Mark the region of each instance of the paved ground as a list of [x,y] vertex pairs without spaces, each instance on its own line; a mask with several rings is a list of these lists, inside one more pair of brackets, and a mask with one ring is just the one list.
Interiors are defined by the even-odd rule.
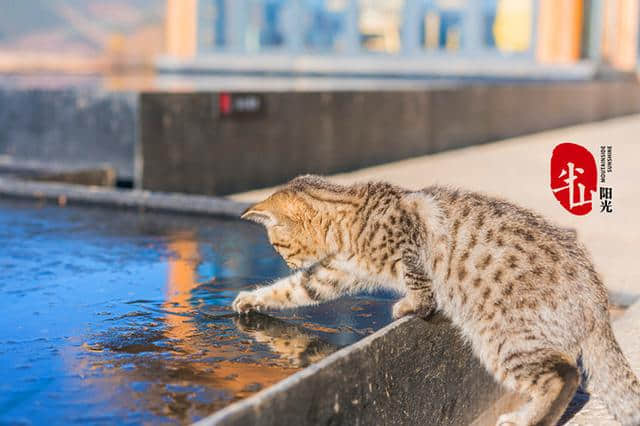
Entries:
[[[435,183],[453,185],[503,197],[540,212],[557,223],[577,229],[579,236],[592,253],[597,268],[601,273],[615,302],[628,305],[640,297],[640,263],[637,256],[640,251],[640,190],[637,185],[640,174],[640,114],[607,121],[559,129],[467,148],[364,169],[331,177],[338,182],[349,182],[375,179],[389,181],[408,188],[419,188]],[[613,173],[607,176],[607,184],[613,187],[614,214],[602,214],[596,209],[585,217],[577,217],[566,212],[555,199],[549,187],[549,163],[553,147],[561,142],[573,142],[583,145],[596,155],[596,164],[600,145],[613,145]],[[640,314],[640,301],[627,311],[624,316],[615,322],[616,335],[636,370],[640,374]],[[570,423],[576,425],[602,425],[615,424],[595,395]],[[260,200],[272,192],[272,188],[233,195],[233,199],[245,201]]]

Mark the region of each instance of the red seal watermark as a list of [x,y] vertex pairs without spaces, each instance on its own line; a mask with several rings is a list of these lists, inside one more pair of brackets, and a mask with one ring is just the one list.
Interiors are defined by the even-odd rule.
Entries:
[[575,215],[585,215],[591,212],[595,194],[597,190],[598,173],[594,157],[590,151],[580,145],[572,143],[563,143],[556,146],[553,151],[550,170],[550,186],[555,197],[566,210]]

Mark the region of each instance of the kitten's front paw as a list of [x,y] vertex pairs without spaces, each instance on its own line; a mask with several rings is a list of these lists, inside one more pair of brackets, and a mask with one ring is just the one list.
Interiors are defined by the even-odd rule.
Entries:
[[255,292],[241,291],[235,299],[232,304],[232,309],[237,312],[241,314],[247,313],[251,311],[257,311],[259,312],[264,309],[264,305],[260,301],[258,297]]

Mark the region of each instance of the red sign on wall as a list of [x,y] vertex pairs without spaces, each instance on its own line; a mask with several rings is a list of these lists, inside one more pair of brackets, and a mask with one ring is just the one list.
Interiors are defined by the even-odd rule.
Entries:
[[264,111],[264,105],[265,103],[264,96],[260,94],[242,93],[232,93],[224,92],[219,94],[218,99],[218,113],[220,117],[234,117],[238,118],[243,117],[256,117],[261,115]]
[[580,145],[569,143],[563,143],[555,146],[551,160],[551,178],[550,183],[553,194],[563,207],[568,211],[576,215],[584,215],[592,211],[592,205],[597,188],[597,170],[595,160],[590,151]]

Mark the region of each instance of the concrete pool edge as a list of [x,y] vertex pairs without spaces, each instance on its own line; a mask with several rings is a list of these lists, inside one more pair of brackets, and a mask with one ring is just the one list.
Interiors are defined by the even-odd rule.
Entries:
[[30,182],[12,178],[0,177],[0,196],[25,199],[43,200],[55,202],[59,204],[75,204],[111,207],[196,215],[207,215],[237,218],[250,204],[234,201],[219,197],[155,192],[143,190],[133,190],[117,189],[61,183],[48,183]]
[[504,393],[479,363],[449,321],[438,315],[427,321],[414,317],[407,317],[394,322],[373,334],[339,351],[247,399],[235,403],[196,423],[196,426],[231,425],[368,424],[423,424],[444,425],[469,424],[488,410]]

